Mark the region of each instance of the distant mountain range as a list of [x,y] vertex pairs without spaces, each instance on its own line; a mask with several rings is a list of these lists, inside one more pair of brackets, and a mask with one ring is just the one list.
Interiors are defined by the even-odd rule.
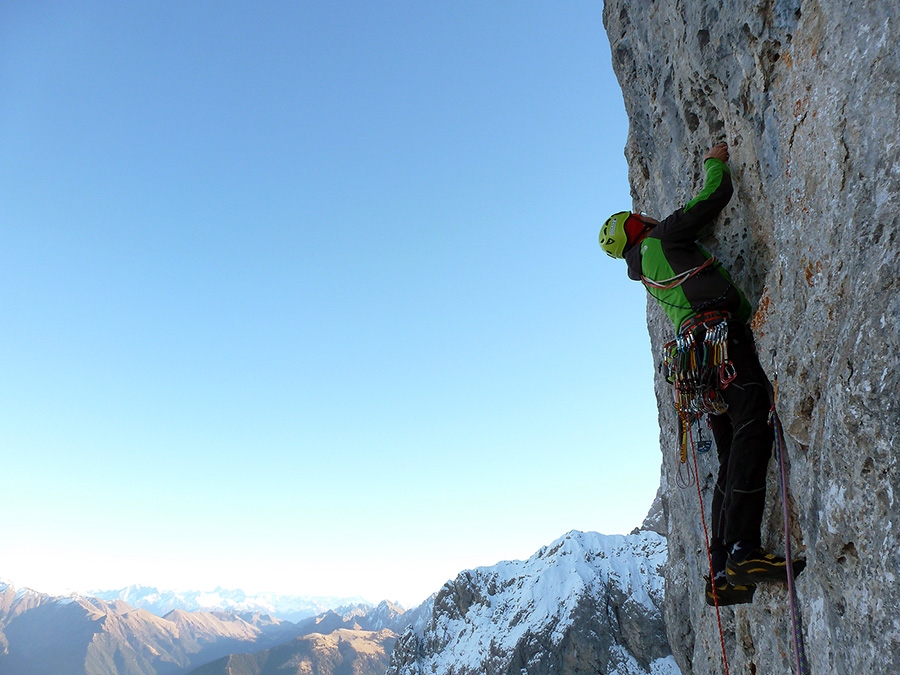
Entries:
[[265,648],[291,639],[298,634],[298,625],[258,614],[212,613],[191,613],[176,609],[161,618],[144,609],[136,609],[119,600],[109,602],[96,598],[79,596],[55,597],[0,583],[0,672],[4,675],[94,675],[107,674],[136,675],[175,675],[183,673],[195,666],[237,651]]
[[193,671],[188,675],[383,675],[387,669],[398,634],[405,629],[422,631],[432,612],[434,596],[417,609],[405,612],[398,606],[384,601],[376,607],[361,605],[328,612],[302,623],[299,628],[302,636],[268,649],[254,653],[237,653],[218,659]]
[[143,608],[136,608],[121,600],[82,596],[55,597],[0,582],[0,672],[4,675],[181,675],[228,655],[239,654],[244,659],[279,645],[287,645],[279,651],[260,657],[272,664],[279,658],[322,660],[311,672],[329,672],[327,663],[340,663],[356,675],[383,675],[397,634],[413,622],[422,623],[421,615],[384,601],[375,607],[359,604],[328,611],[295,623],[257,612],[171,610],[161,617]]
[[267,614],[284,621],[298,622],[336,608],[366,604],[362,598],[297,596],[268,593],[248,594],[241,590],[217,588],[211,591],[192,590],[188,591],[161,590],[154,587],[132,585],[121,589],[91,591],[88,595],[107,601],[121,600],[136,608],[145,609],[161,617],[176,609],[192,612],[229,611]]

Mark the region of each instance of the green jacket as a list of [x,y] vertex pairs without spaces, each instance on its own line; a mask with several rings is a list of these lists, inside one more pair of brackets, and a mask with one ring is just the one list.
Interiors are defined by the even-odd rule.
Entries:
[[[704,189],[683,207],[659,223],[637,246],[633,246],[625,252],[629,278],[645,282],[648,291],[660,305],[672,321],[677,333],[685,320],[702,311],[727,311],[743,322],[750,321],[751,307],[743,293],[735,286],[726,270],[718,263],[708,264],[711,254],[697,242],[731,198],[733,191],[729,167],[723,162],[712,158],[705,161],[706,177]],[[678,275],[687,275],[705,263],[709,265],[678,284]],[[666,289],[658,285],[672,286]]]

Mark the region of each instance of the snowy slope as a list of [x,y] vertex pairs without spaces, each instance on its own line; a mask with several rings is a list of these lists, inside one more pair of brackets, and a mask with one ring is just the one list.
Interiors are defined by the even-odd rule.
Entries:
[[467,571],[445,585],[435,600],[431,619],[422,631],[408,630],[396,645],[388,675],[465,675],[579,673],[614,675],[681,675],[670,652],[660,609],[663,601],[662,567],[666,564],[666,539],[652,532],[612,536],[572,531],[525,561],[511,561]]

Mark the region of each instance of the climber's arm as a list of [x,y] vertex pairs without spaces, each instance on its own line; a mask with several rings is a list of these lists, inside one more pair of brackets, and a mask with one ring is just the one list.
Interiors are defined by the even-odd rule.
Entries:
[[729,156],[727,144],[721,143],[712,147],[704,156],[705,182],[703,190],[680,210],[668,218],[653,232],[659,239],[692,241],[698,238],[727,204],[733,193],[730,171],[726,163]]

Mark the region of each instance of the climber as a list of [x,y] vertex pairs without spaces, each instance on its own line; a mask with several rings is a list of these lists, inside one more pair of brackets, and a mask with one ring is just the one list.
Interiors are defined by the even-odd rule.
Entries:
[[[786,581],[786,560],[765,551],[761,546],[761,525],[765,503],[766,473],[772,451],[773,431],[769,424],[769,383],[757,357],[749,321],[752,307],[721,264],[697,242],[731,198],[733,191],[726,142],[714,145],[704,156],[705,186],[698,196],[660,222],[641,213],[618,212],[605,221],[599,237],[601,247],[610,257],[626,259],[629,278],[641,282],[672,321],[682,344],[703,344],[708,335],[727,335],[723,340],[727,362],[722,362],[721,379],[714,373],[713,405],[706,416],[716,444],[719,468],[712,504],[712,530],[709,541],[712,581],[707,580],[706,599],[711,604],[734,604],[750,602],[759,581]],[[800,559],[792,564],[796,575],[806,563]]]

